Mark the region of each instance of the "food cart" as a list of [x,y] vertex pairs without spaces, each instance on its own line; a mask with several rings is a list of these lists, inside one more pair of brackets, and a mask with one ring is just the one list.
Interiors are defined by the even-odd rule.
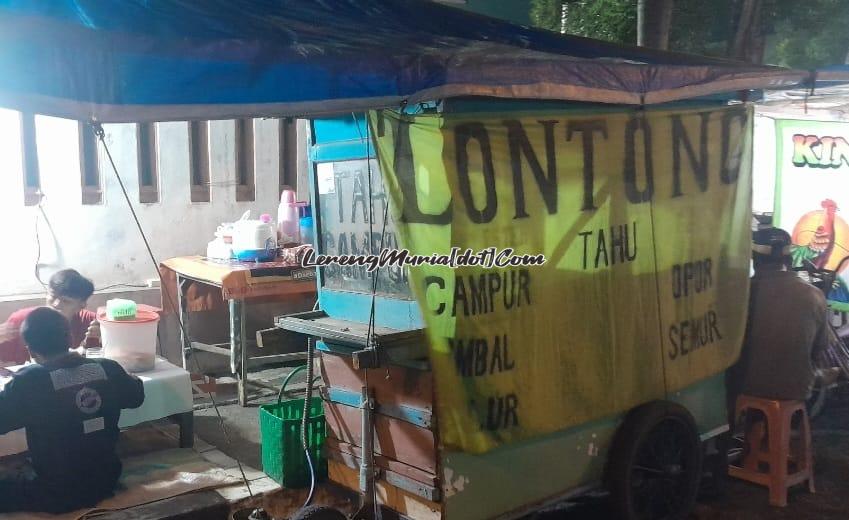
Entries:
[[691,506],[701,476],[702,444],[727,430],[722,371],[736,360],[744,328],[749,256],[751,112],[745,104],[730,103],[752,89],[785,87],[805,81],[808,73],[614,45],[549,33],[467,14],[446,6],[410,0],[334,2],[128,5],[122,7],[17,5],[0,8],[1,105],[96,123],[344,114],[312,121],[312,187],[318,253],[351,254],[401,248],[417,258],[415,267],[385,266],[370,273],[360,266],[330,264],[318,270],[320,311],[277,319],[276,325],[318,338],[329,436],[330,479],[361,494],[363,518],[379,503],[406,517],[466,519],[517,516],[563,498],[605,485],[626,518],[681,513]]
[[[312,121],[313,200],[316,207],[319,255],[366,254],[401,248],[424,257],[493,249],[503,266],[421,264],[415,268],[389,265],[377,270],[376,282],[364,266],[332,265],[319,269],[319,311],[279,318],[276,326],[313,335],[321,352],[330,480],[368,494],[359,475],[364,452],[373,450],[378,501],[410,518],[490,518],[521,515],[549,502],[607,485],[625,518],[662,517],[691,508],[701,479],[704,445],[728,430],[723,371],[737,358],[745,326],[749,253],[751,107],[718,102],[638,108],[455,99],[415,115],[383,110],[364,117]],[[324,155],[346,141],[349,155]],[[363,435],[362,420],[371,420],[374,436]],[[676,500],[657,502],[658,494],[676,496]],[[546,263],[521,263],[543,255]],[[515,261],[503,255],[511,247]]]

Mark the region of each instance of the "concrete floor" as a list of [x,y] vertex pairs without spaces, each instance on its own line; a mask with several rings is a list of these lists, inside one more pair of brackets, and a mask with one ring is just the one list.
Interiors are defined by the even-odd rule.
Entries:
[[210,444],[215,446],[229,456],[249,466],[256,468],[261,468],[258,416],[258,406],[242,407],[237,404],[218,407],[226,428],[226,435],[213,408],[195,411],[195,431],[197,436]]
[[[195,432],[197,437],[208,443],[228,456],[241,462],[244,468],[256,468],[262,470],[260,432],[258,417],[259,407],[263,404],[276,402],[276,396],[267,391],[262,397],[252,400],[250,406],[242,407],[237,404],[220,405],[217,412],[213,407],[195,411]],[[232,511],[261,506],[276,519],[287,518],[300,508],[306,498],[307,490],[275,490],[269,491],[251,486],[257,496],[252,499],[246,499],[232,505]],[[320,487],[316,492],[315,502],[333,506],[345,511],[352,511],[353,506],[346,498]],[[279,385],[291,369],[287,368],[279,368],[253,374],[269,383]],[[220,390],[217,396],[217,401],[226,401],[235,397],[235,386]],[[287,387],[296,392],[303,390],[305,375],[297,375]]]
[[[262,393],[256,392],[251,395],[260,395],[252,400],[249,406],[243,407],[237,404],[231,404],[218,406],[218,413],[213,406],[195,412],[195,433],[199,437],[231,457],[252,468],[262,468],[258,414],[260,405],[276,402],[276,397],[270,390]],[[285,376],[290,372],[292,368],[278,368],[250,374],[253,377],[259,378],[272,385],[280,385]],[[235,385],[229,385],[222,388],[216,397],[217,401],[225,402],[235,397]],[[297,392],[303,390],[305,377],[303,372],[293,377],[287,388]]]
[[[248,491],[237,483],[213,489],[199,490],[175,497],[128,508],[123,510],[105,512],[97,517],[106,520],[141,520],[145,519],[180,520],[204,520],[228,518],[231,510],[247,499]],[[118,453],[122,458],[143,456],[154,452],[175,449],[179,444],[179,428],[169,421],[163,420],[131,428],[121,434],[117,448]],[[212,446],[200,439],[195,438],[194,449],[200,457],[217,466],[234,478],[239,478],[233,462]],[[272,493],[280,487],[261,472],[247,468],[247,475],[254,493]]]

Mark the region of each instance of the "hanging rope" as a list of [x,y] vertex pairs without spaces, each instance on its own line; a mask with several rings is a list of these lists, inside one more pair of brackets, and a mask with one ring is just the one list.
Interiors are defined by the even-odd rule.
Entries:
[[[96,137],[101,142],[113,172],[127,204],[154,268],[160,280],[160,284],[171,308],[177,309],[159,269],[159,264],[156,259],[124,184],[117,168],[105,139],[105,132],[101,124],[97,122],[91,122],[91,126]],[[223,436],[228,447],[232,447],[232,441],[214,396],[211,392],[208,394],[216,414]],[[254,496],[240,460],[234,458],[237,463],[242,479],[250,497]],[[204,373],[195,354],[194,348],[189,340],[189,347],[198,372]],[[184,338],[189,337],[180,316],[177,312],[177,320]]]

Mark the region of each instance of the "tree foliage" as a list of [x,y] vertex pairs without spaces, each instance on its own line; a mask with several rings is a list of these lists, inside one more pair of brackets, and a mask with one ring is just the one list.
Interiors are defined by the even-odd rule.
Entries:
[[636,2],[632,0],[605,0],[601,1],[589,0],[583,0],[567,3],[566,8],[565,28],[567,33],[582,35],[604,40],[618,42],[636,42],[637,17]]
[[[591,37],[608,41],[624,43],[634,43],[636,36],[636,0],[530,0],[530,16],[533,24],[538,27],[559,32],[563,29],[569,34]],[[561,19],[565,7],[565,20]]]
[[[845,63],[849,49],[849,0],[806,0],[803,7],[795,0],[761,0],[760,30],[766,37],[765,62],[792,67],[810,69],[830,64]],[[637,0],[531,0],[531,20],[536,26],[560,32],[561,26],[561,6],[566,5],[566,17],[563,25],[566,33],[633,45],[636,39]],[[718,56],[725,56],[736,31],[736,19],[740,11],[741,0],[675,0],[669,46],[670,50]]]
[[562,8],[565,2],[562,0],[531,0],[530,7],[530,17],[533,24],[537,27],[557,32],[561,32],[561,24]]
[[802,8],[797,1],[785,0],[774,0],[773,22],[771,43],[767,51],[767,61],[790,67],[809,69],[839,63],[845,63],[849,52],[849,3],[845,0],[807,0]]

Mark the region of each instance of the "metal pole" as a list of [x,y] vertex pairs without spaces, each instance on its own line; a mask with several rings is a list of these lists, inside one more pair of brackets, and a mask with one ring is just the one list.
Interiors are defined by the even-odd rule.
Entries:
[[247,386],[246,382],[247,378],[247,349],[245,343],[245,316],[244,301],[236,299],[229,299],[230,327],[230,337],[231,349],[230,356],[231,372],[237,376],[238,382],[238,390],[239,402],[241,406],[246,406],[248,401],[247,396]]
[[240,391],[240,405],[244,407],[248,405],[248,346],[246,339],[246,306],[244,300],[238,300],[240,328],[240,381],[241,385],[239,389]]
[[361,462],[359,479],[361,495],[361,511],[367,511],[374,506],[375,476],[374,464],[373,411],[374,402],[370,395],[368,387],[364,386],[362,389],[362,399],[361,403],[362,415],[362,437],[363,441],[362,450],[362,462]]
[[[191,340],[189,334],[189,320],[188,305],[185,296],[185,285],[189,282],[176,273],[177,303],[180,323],[180,327],[181,359],[183,368],[188,371],[189,370],[187,357],[191,351]],[[167,287],[163,290],[167,290]]]

